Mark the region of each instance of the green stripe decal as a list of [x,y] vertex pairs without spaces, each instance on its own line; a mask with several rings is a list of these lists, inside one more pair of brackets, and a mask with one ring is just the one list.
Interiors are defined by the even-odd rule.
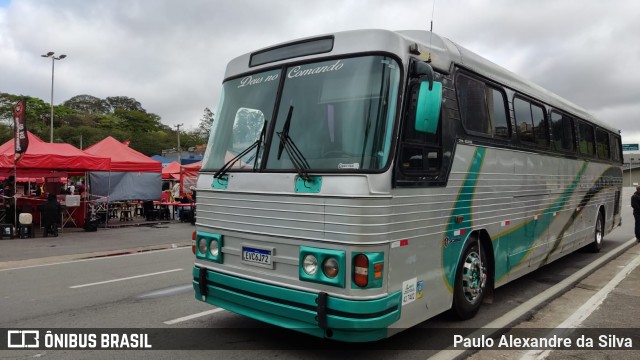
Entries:
[[[583,162],[579,172],[572,182],[554,202],[539,214],[538,218],[534,220],[533,216],[508,231],[502,233],[493,238],[493,246],[495,254],[495,282],[498,283],[506,277],[511,269],[515,268],[527,259],[535,242],[540,239],[546,240],[543,236],[555,218],[554,213],[562,211],[575,192],[588,166],[588,162]],[[452,293],[455,280],[456,270],[463,247],[469,234],[473,229],[473,214],[472,207],[478,181],[485,157],[486,149],[479,147],[475,151],[465,179],[460,189],[449,219],[441,245],[442,263],[442,274],[445,285]],[[561,242],[563,238],[557,238],[555,242]],[[553,248],[558,248],[557,243]]]
[[[531,251],[536,240],[541,239],[546,240],[543,236],[553,221],[555,212],[560,212],[565,206],[574,193],[586,170],[588,162],[584,162],[578,174],[571,184],[566,188],[556,201],[540,213],[538,219],[534,220],[532,216],[528,217],[528,220],[510,230],[499,235],[493,239],[493,247],[495,250],[495,282],[498,283],[506,277],[511,269],[515,268],[528,258]],[[556,242],[562,241],[562,237],[554,240]]]
[[[453,292],[453,285],[455,281],[455,274],[461,251],[469,231],[473,227],[471,207],[481,169],[485,158],[486,148],[480,147],[476,149],[468,169],[466,177],[460,189],[454,206],[452,210],[441,246],[442,262],[442,271],[443,279],[449,291]],[[455,221],[461,218],[461,222]]]

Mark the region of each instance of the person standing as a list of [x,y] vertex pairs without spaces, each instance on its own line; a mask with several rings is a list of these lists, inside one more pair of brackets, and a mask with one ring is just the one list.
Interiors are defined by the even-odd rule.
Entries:
[[15,211],[15,186],[14,182],[15,182],[14,176],[9,176],[6,180],[3,188],[3,192],[5,211],[5,218],[7,223],[11,223],[15,226],[16,225],[15,220],[16,220]]
[[180,202],[181,198],[180,186],[180,182],[179,181],[175,183],[173,187],[173,194],[174,202]]
[[62,211],[61,206],[57,199],[56,195],[52,193],[48,194],[48,199],[42,206],[42,216],[41,221],[44,228],[43,233],[43,237],[47,237],[50,233],[54,236],[58,236],[58,227],[61,226],[61,213]]
[[636,240],[640,242],[640,186],[637,186],[636,191],[632,196],[631,199],[631,206],[632,206],[635,223],[635,234]]

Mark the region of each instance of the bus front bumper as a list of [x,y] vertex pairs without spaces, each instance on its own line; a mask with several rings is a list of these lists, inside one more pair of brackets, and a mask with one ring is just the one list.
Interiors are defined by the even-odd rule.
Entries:
[[383,298],[371,300],[352,300],[333,297],[323,292],[315,293],[291,289],[220,273],[209,269],[193,266],[193,283],[196,299],[260,321],[309,334],[314,336],[328,338],[341,341],[356,342],[375,341],[389,336],[388,327],[400,318],[401,306],[401,295],[400,290]]

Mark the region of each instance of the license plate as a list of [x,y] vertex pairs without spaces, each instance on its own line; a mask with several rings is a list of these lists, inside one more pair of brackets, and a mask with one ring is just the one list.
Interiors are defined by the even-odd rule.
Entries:
[[272,266],[272,250],[265,249],[261,249],[250,247],[246,247],[242,246],[242,261],[248,263],[270,267]]

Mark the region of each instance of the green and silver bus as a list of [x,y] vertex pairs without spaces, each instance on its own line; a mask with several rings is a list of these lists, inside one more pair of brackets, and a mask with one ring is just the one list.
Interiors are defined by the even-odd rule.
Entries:
[[464,320],[475,315],[483,301],[496,288],[580,248],[587,247],[599,252],[606,234],[621,223],[620,209],[622,152],[619,131],[599,121],[583,109],[502,68],[447,39],[426,31],[356,30],[288,42],[239,56],[227,65],[220,101],[197,184],[198,196],[193,283],[196,299],[258,320],[314,335],[344,341],[369,341],[381,339],[449,310]]

